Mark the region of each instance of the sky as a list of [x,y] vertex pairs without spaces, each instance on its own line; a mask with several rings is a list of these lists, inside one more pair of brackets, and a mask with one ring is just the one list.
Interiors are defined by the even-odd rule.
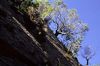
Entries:
[[[100,0],[64,0],[64,3],[67,4],[68,8],[73,8],[77,9],[77,12],[81,20],[88,24],[89,28],[89,30],[86,34],[84,40],[82,44],[83,46],[90,45],[91,45],[94,50],[93,51],[95,52],[95,56],[90,60],[90,64],[93,66],[94,64],[94,66],[99,65],[100,66],[100,43],[99,45],[100,39]],[[79,62],[84,65],[86,64],[85,59],[84,61],[84,57],[83,59],[81,55],[79,52],[78,58]]]

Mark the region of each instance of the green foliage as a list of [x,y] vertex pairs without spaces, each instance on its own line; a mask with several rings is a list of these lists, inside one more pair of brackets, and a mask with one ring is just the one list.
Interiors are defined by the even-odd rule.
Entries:
[[80,21],[78,14],[77,15],[77,10],[75,9],[69,9],[68,10],[67,5],[64,4],[62,0],[54,0],[50,2],[48,1],[50,0],[26,0],[24,1],[23,1],[19,8],[21,12],[27,12],[27,8],[30,6],[34,7],[35,9],[36,7],[36,11],[40,13],[40,18],[44,19],[43,20],[48,17],[52,20],[50,21],[53,22],[57,25],[55,25],[56,27],[56,33],[57,31],[60,35],[64,36],[63,39],[63,40],[60,41],[65,44],[68,50],[69,50],[73,53],[74,57],[77,53],[81,45],[81,43],[83,40],[85,32],[89,29],[88,28],[87,24],[83,23],[81,19]]
[[49,15],[53,10],[52,6],[48,5],[43,9],[43,12],[41,14],[41,18],[44,19],[48,16],[49,16]]
[[32,2],[34,1],[32,0],[24,0],[19,7],[16,7],[20,10],[19,11],[23,13],[24,12],[26,12],[27,14],[28,8],[29,6],[30,8],[30,6],[34,8],[38,8],[39,7],[39,3]]
[[65,37],[62,39],[65,41],[61,41],[64,43],[65,42],[67,49],[71,51],[72,52],[74,56],[76,56],[78,51],[79,51],[80,46],[81,48],[81,43],[83,40],[85,32],[89,29],[88,28],[87,24],[83,23],[79,18],[78,13],[77,15],[77,10],[75,9],[69,9],[68,10],[67,5],[64,4],[62,0],[54,0],[51,2],[50,2],[47,0],[43,2],[42,0],[36,0],[39,4],[38,11],[40,12],[40,16],[43,20],[48,17],[52,18],[51,19],[51,22],[53,22],[57,25],[55,25],[56,27],[56,31]]
[[27,9],[28,7],[33,5],[32,0],[26,0],[22,2],[19,8],[19,12],[20,10],[23,14],[23,12],[27,12]]
[[39,4],[39,8],[41,9],[42,7],[42,10],[38,10],[40,11],[40,16],[43,20],[44,19],[49,16],[50,16],[51,13],[54,13],[52,12],[56,10],[55,9],[54,5],[60,6],[59,5],[63,2],[60,0],[53,0],[51,3],[47,0],[41,1],[43,0],[35,0],[37,4],[38,2]]
[[72,52],[74,56],[76,56],[78,51],[81,46],[81,43],[83,40],[85,32],[89,29],[88,28],[87,24],[84,23],[80,20],[78,15],[77,14],[77,10],[75,9],[68,9],[66,5],[60,0],[54,1],[54,4],[51,4],[52,7],[51,11],[48,12],[46,9],[46,14],[43,14],[46,16],[44,17],[45,19],[47,15],[48,16],[51,18],[51,22],[53,22],[57,25],[54,26],[56,26],[56,30],[60,35],[64,36],[63,41],[62,42],[67,45],[65,46]]
[[33,0],[34,3],[39,3],[39,4],[43,3],[47,3],[49,1],[47,0]]

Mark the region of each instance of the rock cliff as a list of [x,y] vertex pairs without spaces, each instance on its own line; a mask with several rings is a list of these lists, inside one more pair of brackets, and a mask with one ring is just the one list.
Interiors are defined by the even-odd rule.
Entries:
[[[78,66],[80,65],[76,58],[75,58],[70,54],[72,53],[68,53],[66,48],[63,45],[63,44],[58,41],[56,37],[53,33],[48,27],[48,26],[43,24],[39,24],[39,22],[44,21],[37,16],[34,17],[37,17],[33,19],[35,19],[35,21],[30,19],[30,17],[27,13],[23,13],[23,14],[18,11],[16,7],[14,7],[14,2],[13,2],[12,6],[9,2],[10,1],[15,1],[18,2],[22,0],[0,0],[0,66]],[[44,22],[46,22],[45,20]],[[46,27],[46,31],[45,29]]]

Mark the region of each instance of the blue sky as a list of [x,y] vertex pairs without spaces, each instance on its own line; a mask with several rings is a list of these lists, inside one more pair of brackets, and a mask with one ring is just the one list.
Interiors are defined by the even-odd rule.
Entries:
[[[64,0],[64,1],[68,6],[68,8],[76,8],[80,17],[80,19],[87,23],[88,23],[89,29],[90,30],[86,33],[84,41],[82,44],[84,45],[88,45],[88,44],[93,46],[91,47],[93,47],[95,52],[96,52],[95,56],[90,60],[90,64],[94,64],[92,65],[97,64],[99,64],[99,66],[100,66],[100,44],[99,45],[100,41],[100,0]],[[79,54],[78,58],[80,62],[80,63],[84,65],[85,63],[84,57],[83,59],[80,54]]]

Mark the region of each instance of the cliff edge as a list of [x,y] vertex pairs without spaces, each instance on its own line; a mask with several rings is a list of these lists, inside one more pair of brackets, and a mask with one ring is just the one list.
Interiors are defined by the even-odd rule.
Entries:
[[[80,66],[79,61],[78,63],[77,58],[75,58],[69,53],[67,51],[63,45],[63,44],[59,42],[53,33],[48,27],[48,26],[44,24],[40,21],[46,22],[47,21],[44,21],[36,15],[33,20],[30,19],[30,15],[29,15],[26,13],[22,13],[18,11],[18,9],[13,6],[20,3],[17,3],[23,0],[0,0],[0,66]],[[12,4],[9,2],[12,1]],[[42,23],[38,23],[40,22],[41,22]],[[46,31],[45,29],[46,27]]]

